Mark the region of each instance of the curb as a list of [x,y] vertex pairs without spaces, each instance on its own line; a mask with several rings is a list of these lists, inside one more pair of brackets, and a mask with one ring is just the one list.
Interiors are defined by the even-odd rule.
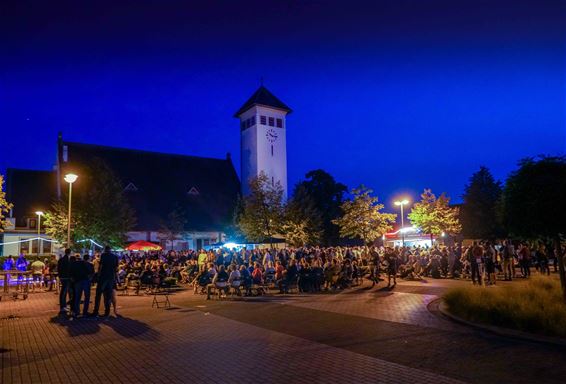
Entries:
[[440,298],[436,300],[438,303],[437,307],[439,312],[450,320],[474,328],[496,334],[496,335],[504,337],[519,339],[532,342],[547,344],[552,344],[564,347],[566,347],[566,339],[562,339],[548,336],[531,334],[526,332],[504,328],[496,326],[486,325],[469,321],[464,319],[449,312],[446,303]]

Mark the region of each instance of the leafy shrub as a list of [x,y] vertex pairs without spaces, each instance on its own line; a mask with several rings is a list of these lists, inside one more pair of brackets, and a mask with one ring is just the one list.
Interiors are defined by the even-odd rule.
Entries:
[[560,284],[559,279],[539,276],[535,276],[525,282],[518,282],[511,285],[487,288],[474,286],[453,288],[443,296],[450,312],[465,319],[475,322],[504,327],[530,332],[554,336],[566,337],[566,305],[562,300]]

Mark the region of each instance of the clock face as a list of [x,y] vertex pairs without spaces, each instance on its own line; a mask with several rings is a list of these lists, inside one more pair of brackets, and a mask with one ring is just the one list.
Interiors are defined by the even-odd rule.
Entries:
[[277,132],[273,129],[268,129],[266,133],[266,137],[269,142],[273,143],[277,140],[278,136]]

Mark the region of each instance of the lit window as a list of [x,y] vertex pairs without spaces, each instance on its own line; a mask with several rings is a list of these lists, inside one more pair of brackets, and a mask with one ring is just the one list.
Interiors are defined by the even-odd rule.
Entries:
[[283,126],[282,120],[281,118],[277,118],[276,121],[276,125],[278,128],[282,128]]
[[263,125],[267,125],[267,120],[266,116],[262,116],[264,115],[260,116],[260,124]]
[[274,119],[273,117],[269,117],[269,126],[274,126]]

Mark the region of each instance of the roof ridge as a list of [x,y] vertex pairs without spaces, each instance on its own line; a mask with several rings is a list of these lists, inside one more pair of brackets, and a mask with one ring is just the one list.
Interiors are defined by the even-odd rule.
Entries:
[[85,143],[70,141],[62,141],[63,145],[68,144],[83,146],[92,147],[97,147],[102,149],[115,150],[144,153],[147,154],[174,156],[188,158],[203,159],[210,160],[227,161],[227,158],[220,158],[200,156],[183,154],[176,153],[162,152],[132,148],[119,147],[113,146],[103,145],[97,144]]

